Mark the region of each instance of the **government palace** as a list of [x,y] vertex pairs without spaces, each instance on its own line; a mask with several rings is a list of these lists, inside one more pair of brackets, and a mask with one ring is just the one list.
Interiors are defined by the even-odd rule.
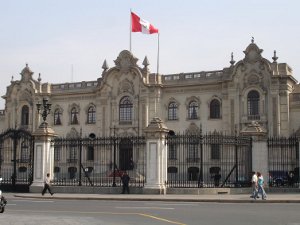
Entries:
[[209,132],[217,131],[227,134],[241,134],[253,121],[269,136],[290,136],[300,134],[300,87],[292,72],[292,68],[286,63],[279,63],[275,50],[271,61],[262,56],[263,50],[252,40],[244,51],[245,57],[237,62],[235,62],[232,54],[229,66],[212,71],[204,71],[173,74],[163,74],[151,73],[147,56],[141,64],[136,57],[128,50],[122,50],[114,61],[114,66],[109,69],[106,59],[102,65],[103,70],[101,76],[92,81],[86,81],[70,83],[58,83],[54,84],[43,82],[40,76],[36,79],[32,70],[27,64],[20,74],[19,79],[12,80],[2,97],[5,101],[5,109],[0,111],[0,127],[3,132],[9,128],[18,129],[24,129],[33,132],[39,127],[41,120],[36,105],[46,99],[51,106],[51,111],[47,118],[48,123],[59,137],[66,137],[91,136],[98,137],[116,135],[121,136],[134,135],[142,135],[152,118],[157,117],[161,119],[169,129],[177,133],[185,133],[198,131]]

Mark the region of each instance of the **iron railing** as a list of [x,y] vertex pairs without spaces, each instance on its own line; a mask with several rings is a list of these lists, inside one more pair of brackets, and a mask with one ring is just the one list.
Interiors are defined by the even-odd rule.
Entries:
[[201,133],[197,134],[189,134],[168,136],[166,142],[168,149],[168,160],[167,187],[182,187],[186,188],[195,187],[237,187],[248,186],[250,185],[252,166],[252,140],[248,137],[244,137],[230,136],[215,132],[202,135]]

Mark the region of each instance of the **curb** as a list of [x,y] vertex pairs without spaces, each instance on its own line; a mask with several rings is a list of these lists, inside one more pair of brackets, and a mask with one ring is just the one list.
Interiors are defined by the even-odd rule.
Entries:
[[300,200],[282,199],[261,200],[245,199],[201,199],[179,198],[181,199],[173,198],[149,198],[145,197],[141,198],[126,198],[122,197],[118,198],[110,197],[78,197],[68,196],[70,197],[62,196],[30,196],[18,195],[14,195],[14,197],[24,198],[39,199],[43,199],[72,200],[97,200],[101,201],[105,200],[110,201],[150,201],[171,202],[201,202],[222,203],[257,203],[261,204],[268,203],[300,203]]

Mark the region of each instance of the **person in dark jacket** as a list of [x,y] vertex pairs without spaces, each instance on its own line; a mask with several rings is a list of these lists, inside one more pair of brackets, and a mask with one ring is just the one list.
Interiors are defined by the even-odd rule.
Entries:
[[130,191],[129,193],[129,182],[130,178],[126,171],[125,171],[122,176],[121,178],[123,187],[122,188],[122,194],[125,194],[126,191],[129,195]]

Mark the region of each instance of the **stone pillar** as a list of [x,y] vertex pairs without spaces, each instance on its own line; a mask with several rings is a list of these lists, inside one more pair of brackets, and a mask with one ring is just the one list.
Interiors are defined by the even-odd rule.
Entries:
[[252,170],[256,172],[261,172],[263,176],[265,181],[265,185],[268,186],[269,182],[268,160],[268,153],[267,136],[267,132],[258,122],[254,121],[246,127],[240,132],[244,136],[251,136],[252,138]]
[[252,170],[256,172],[261,172],[263,175],[265,181],[265,185],[268,186],[269,182],[268,160],[268,153],[267,138],[263,138],[258,136],[253,136],[252,139],[253,139],[252,148]]
[[53,130],[49,127],[42,124],[33,135],[35,136],[34,152],[34,156],[33,169],[34,167],[33,176],[33,182],[31,186],[30,187],[30,192],[41,192],[42,188],[44,184],[44,177],[45,179],[47,173],[50,173],[50,177],[53,178],[54,164],[54,148],[51,144],[51,140],[56,136]]
[[145,130],[146,136],[146,149],[147,153],[146,154],[147,157],[146,162],[147,167],[146,170],[146,181],[144,189],[144,193],[165,193],[165,182],[167,179],[167,147],[165,144],[165,140],[169,130],[167,128],[160,118],[154,117],[148,126]]

